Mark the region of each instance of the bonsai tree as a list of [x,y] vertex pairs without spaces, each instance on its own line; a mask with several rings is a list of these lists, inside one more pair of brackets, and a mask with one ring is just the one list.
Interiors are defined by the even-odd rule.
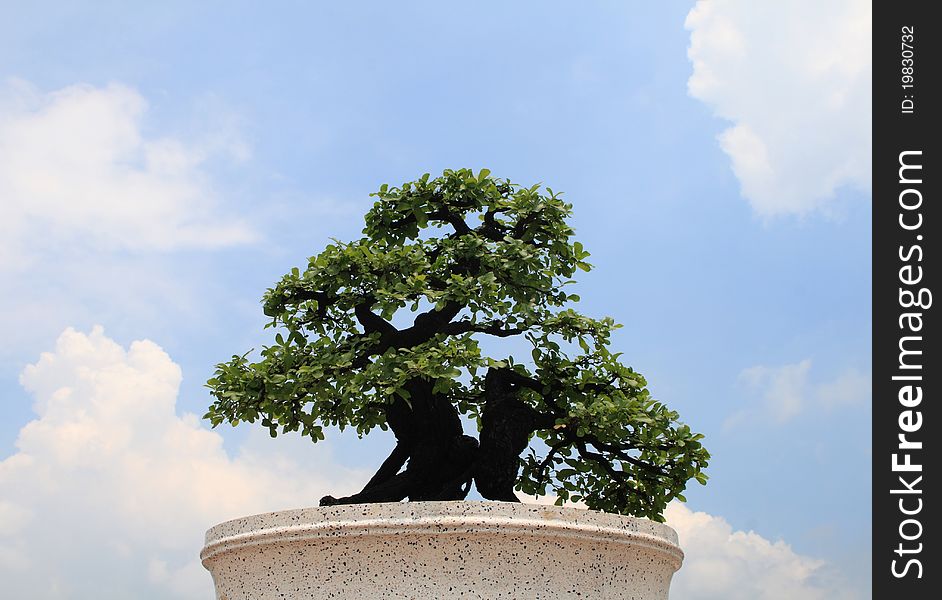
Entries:
[[[353,427],[361,437],[375,428],[391,429],[398,443],[360,493],[345,498],[324,497],[320,504],[464,499],[473,481],[481,496],[490,500],[517,501],[514,490],[536,495],[555,494],[559,502],[580,500],[593,509],[659,519],[669,500],[680,497],[691,477],[703,483],[709,454],[677,414],[650,397],[644,378],[608,349],[615,322],[585,316],[568,307],[580,298],[564,290],[577,270],[589,271],[586,253],[566,221],[573,208],[549,188],[525,187],[462,168],[395,187],[381,186],[360,240],[331,243],[302,269],[295,268],[264,294],[264,312],[275,332],[273,344],[263,348],[257,360],[241,354],[218,366],[208,385],[215,400],[205,416],[212,424],[260,421],[272,433],[298,431],[315,442],[324,439],[324,426]],[[512,355],[485,357],[479,344],[482,338],[514,338],[523,337],[531,348],[525,362]],[[478,422],[478,440],[463,433],[462,415]],[[526,452],[534,436],[544,443]]]

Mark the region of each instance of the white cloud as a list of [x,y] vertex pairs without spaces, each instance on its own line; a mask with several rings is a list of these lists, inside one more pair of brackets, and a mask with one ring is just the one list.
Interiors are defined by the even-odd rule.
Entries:
[[[37,418],[20,429],[15,453],[0,462],[0,576],[10,597],[49,598],[211,598],[211,580],[197,559],[205,528],[225,519],[258,512],[310,505],[324,493],[349,493],[368,475],[330,467],[329,446],[314,446],[303,440],[271,440],[256,431],[234,456],[227,453],[218,434],[202,426],[195,415],[175,412],[181,370],[153,341],[137,341],[125,349],[96,328],[88,335],[68,328],[59,338],[54,349],[23,370],[21,382],[33,397]],[[822,561],[797,554],[783,541],[772,542],[753,532],[734,531],[725,520],[672,503],[665,514],[669,524],[677,530],[687,559],[672,586],[672,597],[681,600],[828,598],[850,597],[830,567]],[[849,389],[862,384],[860,379],[849,376],[835,379]],[[837,383],[818,386],[843,402],[851,396],[833,392]],[[799,363],[788,370],[796,374],[808,370]]]
[[38,352],[37,340],[51,340],[68,324],[90,325],[105,319],[118,329],[124,321],[157,329],[192,315],[213,286],[200,263],[181,253],[214,249],[254,239],[258,233],[244,219],[233,217],[233,203],[212,171],[247,159],[249,151],[239,135],[238,119],[217,100],[211,106],[193,109],[201,123],[187,127],[187,137],[154,134],[146,100],[138,91],[118,83],[101,87],[79,84],[46,93],[21,80],[0,81],[0,281],[5,292],[0,298],[0,330],[4,330],[6,343],[0,350],[0,362],[21,360],[16,351]]
[[213,155],[227,154],[237,159],[246,156],[246,146],[234,138],[214,133],[201,143],[146,135],[142,123],[148,104],[136,90],[116,83],[103,87],[75,85],[44,94],[23,81],[13,81],[0,88],[0,198],[3,202],[3,218],[0,222],[0,267],[10,268],[28,262],[38,254],[65,252],[76,246],[108,250],[169,250],[189,247],[210,248],[248,241],[255,235],[245,223],[219,213],[214,191],[201,167]]
[[871,393],[871,377],[854,369],[849,369],[839,374],[835,379],[815,386],[813,390],[813,399],[817,405],[832,409],[869,401]]
[[809,375],[812,365],[811,359],[805,359],[797,363],[773,367],[758,365],[743,370],[740,375],[740,381],[751,395],[759,399],[757,405],[735,413],[726,420],[725,426],[729,428],[744,422],[758,419],[769,420],[777,424],[787,423],[811,406],[820,411],[829,411],[841,407],[869,401],[871,390],[870,377],[852,368],[846,369],[832,379],[821,382],[809,382]]
[[314,446],[303,440],[269,440],[267,434],[254,433],[234,457],[226,452],[220,435],[202,426],[195,414],[177,414],[175,409],[181,369],[153,341],[136,341],[125,350],[97,328],[87,335],[68,328],[57,340],[56,348],[22,371],[21,384],[32,394],[37,418],[20,429],[15,453],[0,462],[0,572],[6,595],[23,598],[212,598],[211,578],[197,561],[204,531],[217,522],[246,514],[311,505],[325,493],[341,494],[355,491],[351,482],[363,482],[367,474],[330,467],[329,446]]
[[761,392],[765,410],[777,423],[783,423],[791,419],[801,412],[805,401],[804,396],[808,385],[807,380],[808,372],[811,366],[811,359],[806,359],[798,363],[776,367],[756,366],[746,369],[741,373],[740,378],[751,390]]
[[867,0],[840,0],[824,3],[808,0],[789,0],[773,4],[727,0],[699,0],[687,16],[686,27],[691,31],[688,55],[694,70],[688,82],[689,94],[711,106],[717,115],[733,124],[718,137],[722,148],[730,157],[743,194],[762,217],[790,214],[803,214],[815,210],[827,211],[836,190],[845,184],[869,191],[871,172],[871,3]]
[[668,524],[678,532],[681,546],[685,553],[684,565],[674,578],[671,588],[671,599],[682,600],[833,600],[854,597],[854,593],[825,562],[795,553],[789,545],[781,540],[773,542],[754,532],[735,531],[725,519],[702,512],[694,512],[681,503],[674,502],[669,505],[665,515]]

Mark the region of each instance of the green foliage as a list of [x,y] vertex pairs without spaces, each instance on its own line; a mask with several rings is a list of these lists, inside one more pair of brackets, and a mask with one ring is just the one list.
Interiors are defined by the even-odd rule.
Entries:
[[[277,333],[256,362],[244,354],[219,365],[208,385],[215,400],[205,417],[215,426],[223,422],[258,421],[272,433],[298,431],[316,441],[324,438],[323,426],[354,427],[361,436],[378,426],[386,429],[384,408],[397,397],[409,401],[408,382],[418,379],[434,382],[434,392],[452,401],[464,415],[479,416],[483,403],[485,373],[488,368],[510,369],[530,384],[520,390],[520,398],[543,413],[555,416],[555,428],[535,432],[549,447],[548,456],[525,455],[517,489],[530,494],[556,493],[562,500],[582,500],[594,509],[659,518],[668,501],[680,495],[690,478],[704,483],[708,454],[679,416],[651,398],[643,378],[606,349],[615,324],[609,319],[594,320],[565,307],[579,298],[563,290],[577,270],[589,270],[588,255],[566,222],[573,208],[550,189],[523,188],[492,176],[463,169],[393,187],[382,185],[366,218],[363,238],[349,243],[333,241],[302,270],[295,268],[264,295],[264,311]],[[477,341],[482,336],[524,335],[533,347],[528,366],[510,356],[498,360],[483,355]],[[413,314],[412,326],[396,330],[389,322]]]

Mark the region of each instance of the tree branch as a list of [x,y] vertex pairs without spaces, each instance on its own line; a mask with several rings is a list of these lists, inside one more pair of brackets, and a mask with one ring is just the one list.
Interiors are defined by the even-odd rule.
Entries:
[[538,212],[532,212],[517,221],[513,229],[512,236],[517,239],[521,239],[526,230],[526,227],[538,219],[540,215]]
[[492,368],[491,370],[495,372],[495,375],[500,377],[508,383],[529,389],[537,392],[542,393],[544,386],[540,381],[509,368]]
[[[601,448],[613,454],[618,459],[629,463],[646,470],[658,476],[666,475],[663,469],[654,465],[649,464],[628,455],[622,450],[615,446],[599,442],[595,436],[590,435],[586,435],[581,438],[594,446]],[[580,440],[577,443],[581,453],[590,458],[592,458],[601,464],[607,471],[611,468],[610,463],[603,455],[588,451],[585,445],[585,442]]]
[[602,455],[598,453],[589,451],[583,441],[577,439],[576,445],[580,453],[583,457],[591,459],[601,466],[613,479],[620,480],[624,480],[627,476],[626,472],[615,470],[607,459]]
[[[353,366],[360,369],[368,364],[370,356],[381,354],[390,348],[411,348],[428,341],[435,335],[459,313],[463,306],[456,302],[450,301],[440,310],[432,309],[417,316],[412,327],[399,330],[380,317],[368,310],[369,304],[362,303],[357,306],[357,318],[366,330],[366,334],[378,331],[382,334],[379,341],[369,347],[353,361]],[[385,326],[382,330],[378,328]]]
[[486,323],[475,323],[471,321],[463,320],[461,321],[451,322],[442,327],[441,332],[451,335],[458,335],[471,332],[478,333],[483,333],[499,337],[509,337],[523,333],[528,330],[514,327],[509,328],[505,328],[505,323],[501,321],[497,321]]
[[393,325],[378,315],[372,312],[371,307],[376,301],[372,294],[363,298],[361,302],[354,307],[354,312],[358,322],[364,327],[364,332],[368,334],[380,332],[384,336],[393,334],[398,331]]
[[544,482],[549,479],[543,475],[544,471],[549,464],[554,455],[561,449],[568,444],[566,440],[564,440],[559,443],[550,447],[550,450],[547,455],[539,464],[537,468],[538,474]]
[[317,318],[322,320],[327,318],[327,309],[336,302],[337,298],[330,296],[325,292],[321,291],[305,290],[295,290],[291,296],[284,299],[284,305],[297,305],[303,302],[313,300],[317,302],[317,308],[316,312]]
[[471,233],[472,229],[467,224],[460,216],[446,209],[442,208],[428,213],[428,218],[447,222],[452,225],[458,235],[463,235]]

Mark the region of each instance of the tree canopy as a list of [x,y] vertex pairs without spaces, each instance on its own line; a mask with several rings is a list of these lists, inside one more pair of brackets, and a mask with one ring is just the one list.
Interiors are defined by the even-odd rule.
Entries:
[[[318,442],[327,426],[352,427],[362,436],[376,427],[393,429],[398,445],[359,495],[338,499],[327,496],[321,503],[464,498],[472,481],[485,499],[516,500],[512,490],[586,503],[590,508],[660,520],[668,501],[681,496],[690,478],[703,483],[709,454],[677,414],[650,396],[644,379],[609,349],[614,320],[590,318],[570,308],[580,298],[566,290],[578,270],[589,271],[588,254],[567,223],[572,207],[550,188],[522,187],[482,172],[460,169],[393,187],[381,185],[360,239],[350,242],[333,241],[301,269],[295,268],[264,294],[263,304],[275,341],[253,358],[250,351],[221,364],[208,382],[214,401],[205,417],[213,424],[260,421],[272,434],[295,431]],[[529,342],[530,356],[484,356],[479,343],[483,337],[522,337]],[[464,434],[460,416],[477,420],[479,440]],[[545,442],[533,449],[533,436]]]

